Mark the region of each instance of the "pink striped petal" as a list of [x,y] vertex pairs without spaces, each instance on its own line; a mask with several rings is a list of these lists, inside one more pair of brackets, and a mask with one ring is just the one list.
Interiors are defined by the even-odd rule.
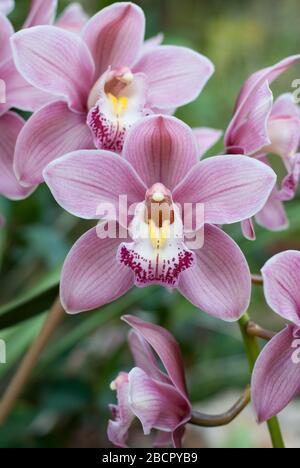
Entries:
[[300,140],[300,122],[299,118],[291,117],[287,117],[283,118],[270,119],[268,126],[268,133],[271,141],[271,145],[264,149],[265,152],[272,153],[281,156],[289,170],[290,168],[292,158],[297,150],[299,146]]
[[33,115],[27,122],[17,142],[15,158],[15,168],[17,176],[23,185],[35,185],[43,182],[43,171],[48,164],[54,160],[66,154],[76,150],[94,148],[93,139],[90,131],[86,124],[86,115],[77,113],[70,111],[67,104],[63,102],[55,102],[44,107]]
[[289,223],[285,209],[281,200],[280,202],[278,189],[275,187],[272,192],[270,196],[262,210],[256,215],[256,220],[258,224],[267,229],[273,231],[281,231],[286,229],[289,227]]
[[292,200],[295,196],[298,188],[300,177],[300,155],[299,153],[292,157],[292,161],[290,164],[291,167],[288,175],[283,179],[281,189],[278,194],[278,198],[282,201],[288,201]]
[[196,99],[209,79],[212,75],[214,71],[214,66],[207,58],[187,48],[174,46],[161,46],[152,49],[145,53],[132,70],[135,72],[141,72],[146,74],[148,78],[149,91],[147,104],[151,107],[161,109],[175,108],[186,104]]
[[222,131],[209,128],[203,128],[205,127],[201,128],[197,128],[193,129],[193,132],[197,142],[198,148],[198,156],[201,157],[219,141],[222,135]]
[[78,3],[72,3],[68,6],[67,6],[57,21],[56,26],[78,33],[81,31],[89,19],[89,17],[84,11],[82,6]]
[[120,373],[113,385],[115,385],[117,393],[117,397],[118,405],[111,405],[110,408],[112,412],[113,420],[109,420],[108,428],[107,432],[108,438],[116,447],[123,448],[127,448],[127,444],[128,434],[130,427],[135,417],[131,409],[129,399],[129,389],[128,374]]
[[286,251],[275,256],[266,263],[262,270],[262,273],[264,281],[264,290],[266,299],[269,306],[279,315],[300,327],[300,290],[299,286],[300,278],[300,251]]
[[133,316],[128,315],[121,318],[143,337],[154,350],[157,354],[162,362],[173,384],[181,394],[187,398],[187,393],[185,379],[183,362],[179,346],[172,335],[165,329],[157,325],[151,324]]
[[180,292],[191,302],[205,312],[220,319],[231,322],[239,319],[247,309],[250,303],[251,287],[251,281],[249,268],[246,260],[243,254],[235,242],[220,229],[214,226],[206,225],[205,230],[204,245],[202,249],[195,251],[197,258],[197,263],[196,267],[183,273],[180,278],[179,285]]
[[137,59],[143,42],[145,29],[145,19],[143,11],[136,4],[125,2],[117,3],[103,9],[88,22],[83,33],[83,37],[91,52],[96,65],[96,78],[99,78],[109,67],[114,68],[131,67]]
[[186,423],[191,418],[191,410],[188,402],[174,386],[170,385],[151,379],[146,372],[139,368],[135,368],[130,371],[128,378],[129,380],[129,399],[131,408],[133,412],[141,421],[145,435],[149,435],[152,429],[156,429],[169,432],[174,432],[180,426]]
[[120,239],[99,239],[96,228],[93,228],[80,238],[73,247],[66,260],[63,268],[61,280],[61,298],[63,306],[68,313],[73,314],[98,308],[117,299],[133,287],[133,275],[126,269],[119,265],[116,259],[117,250],[120,242]]
[[271,118],[285,118],[290,117],[299,118],[299,107],[296,105],[294,96],[290,93],[286,93],[281,95],[276,99],[276,100],[273,105],[271,116]]
[[0,117],[0,134],[6,136],[0,139],[0,193],[8,198],[16,200],[25,198],[27,196],[32,192],[32,187],[26,189],[19,184],[13,170],[13,160],[16,141],[19,134],[25,122],[21,117],[14,113],[10,112]]
[[197,154],[196,143],[190,128],[182,122],[175,118],[166,116],[152,116],[144,119],[133,127],[126,140],[123,151],[123,155],[134,168],[148,187],[158,182],[164,184],[169,190],[173,190],[183,177],[197,162]]
[[283,410],[288,404],[300,391],[300,361],[299,356],[300,336],[299,329],[293,326],[289,326],[275,337],[266,345],[257,361],[252,378],[252,399],[255,411],[259,422],[263,422],[268,420]]
[[254,226],[252,218],[249,218],[249,219],[242,221],[241,225],[242,227],[242,231],[245,238],[251,241],[257,240],[256,239],[256,235]]
[[57,0],[32,0],[31,4],[31,8],[28,16],[23,27],[24,28],[29,28],[34,26],[43,25],[49,25],[53,24],[56,15],[57,5]]
[[78,151],[67,155],[51,163],[44,172],[44,177],[46,182],[50,188],[54,197],[59,204],[73,215],[87,219],[98,219],[104,214],[99,212],[101,204],[109,204],[116,209],[116,214],[119,207],[119,196],[127,196],[129,206],[135,203],[140,202],[145,199],[146,188],[132,167],[123,159],[113,153],[98,150],[94,151]]
[[1,12],[1,8],[0,11],[0,42],[1,46],[0,51],[0,64],[7,60],[10,57],[11,53],[10,44],[9,40],[14,31],[13,27],[9,20]]
[[86,110],[88,96],[94,81],[94,64],[90,53],[86,45],[79,36],[63,29],[52,26],[37,26],[35,27],[21,31],[15,34],[12,39],[12,44],[14,59],[18,70],[27,81],[32,85],[43,91],[65,99],[73,110],[78,111],[82,111]]
[[197,164],[174,191],[173,196],[175,202],[183,203],[203,204],[205,212],[205,222],[213,224],[228,224],[238,222],[250,218],[261,210],[265,204],[276,182],[276,176],[273,170],[263,163],[254,159],[243,156],[232,155],[209,158]]

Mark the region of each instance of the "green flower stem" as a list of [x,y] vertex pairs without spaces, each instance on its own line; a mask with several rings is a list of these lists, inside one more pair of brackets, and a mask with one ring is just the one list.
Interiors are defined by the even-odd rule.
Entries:
[[[244,343],[247,356],[249,363],[251,373],[252,373],[257,359],[260,353],[260,348],[257,340],[255,336],[251,336],[247,334],[247,326],[250,320],[250,319],[247,313],[239,320],[239,324]],[[267,423],[272,442],[274,448],[285,448],[284,440],[283,439],[280,426],[277,417],[275,417],[270,420]]]

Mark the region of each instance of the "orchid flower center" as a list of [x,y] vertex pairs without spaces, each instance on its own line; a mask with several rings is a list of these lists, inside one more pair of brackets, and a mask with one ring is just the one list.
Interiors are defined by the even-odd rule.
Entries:
[[134,272],[135,278],[135,282],[138,287],[144,287],[150,284],[160,284],[172,288],[177,287],[180,275],[184,271],[193,266],[195,259],[194,254],[185,247],[184,242],[184,236],[183,225],[179,208],[173,202],[171,192],[163,185],[159,183],[154,185],[146,192],[145,201],[137,206],[133,220],[130,227],[130,232],[133,242],[129,244],[121,244],[118,255],[120,263],[128,267]]
[[89,113],[87,122],[91,129],[94,136],[95,146],[100,149],[107,149],[118,152],[122,151],[126,131],[137,121],[143,116],[145,100],[145,94],[144,77],[133,74],[129,68],[123,68],[119,70],[108,71],[103,75],[100,78],[94,86],[90,94],[88,102]]

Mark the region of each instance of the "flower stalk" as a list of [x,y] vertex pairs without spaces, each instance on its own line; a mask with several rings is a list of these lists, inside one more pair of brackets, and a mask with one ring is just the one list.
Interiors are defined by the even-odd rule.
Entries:
[[[250,320],[250,318],[247,313],[239,320],[239,325],[244,343],[247,356],[249,363],[251,373],[254,368],[257,359],[260,353],[260,349],[257,341],[256,336],[252,336],[248,334],[247,330]],[[280,425],[277,417],[274,417],[267,422],[268,427],[272,442],[274,448],[285,448],[285,445],[281,431]]]

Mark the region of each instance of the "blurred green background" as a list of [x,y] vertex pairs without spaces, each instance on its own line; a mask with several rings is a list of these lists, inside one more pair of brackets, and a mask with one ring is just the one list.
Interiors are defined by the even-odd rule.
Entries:
[[[22,397],[5,427],[0,432],[0,447],[110,447],[105,434],[109,416],[108,405],[116,398],[108,386],[120,370],[130,369],[132,363],[126,342],[127,327],[118,319],[124,313],[132,313],[168,327],[180,343],[184,356],[191,401],[201,404],[216,397],[219,410],[224,412],[233,401],[226,391],[238,392],[249,380],[248,369],[237,327],[212,319],[196,309],[176,293],[172,294],[160,288],[151,288],[141,291],[135,290],[124,298],[101,311],[66,318],[42,356]],[[179,110],[177,115],[192,126],[208,126],[224,130],[229,122],[235,99],[242,83],[249,74],[282,58],[300,52],[299,18],[300,10],[299,0],[159,0],[142,0],[135,3],[143,7],[147,18],[147,38],[163,30],[165,34],[165,43],[187,45],[208,56],[216,64],[216,72],[196,102]],[[7,307],[0,308],[0,338],[7,341],[7,365],[0,365],[0,395],[13,375],[21,358],[42,324],[49,304],[54,297],[57,280],[62,263],[73,242],[91,226],[86,222],[81,222],[65,213],[56,205],[46,187],[42,187],[26,201],[15,203],[0,199],[0,212],[4,212],[7,218],[7,226],[0,231],[0,304],[7,304],[37,287],[44,292],[38,304],[31,302],[10,315]],[[271,233],[258,228],[255,244],[244,240],[238,224],[227,229],[245,252],[253,272],[258,272],[268,258],[279,251],[291,248],[300,249],[300,198],[286,205],[291,225],[287,232]],[[188,434],[186,444],[192,446],[250,447],[257,444],[264,446],[269,442],[265,434],[251,432],[255,425],[251,417],[232,429],[227,428],[224,433],[209,432],[216,436],[210,441],[203,431]],[[282,328],[282,322],[275,317],[264,303],[261,288],[254,287],[250,313],[260,323],[276,330]],[[300,77],[300,69],[295,68],[284,75],[273,88],[274,93],[290,92],[292,80]],[[29,1],[17,0],[11,20],[18,29],[27,14]],[[112,2],[95,0],[81,1],[88,14],[92,14]],[[222,153],[222,142],[209,153]],[[70,2],[60,1],[60,11]],[[147,440],[139,439],[135,444],[144,445]],[[35,310],[42,312],[35,316]]]

